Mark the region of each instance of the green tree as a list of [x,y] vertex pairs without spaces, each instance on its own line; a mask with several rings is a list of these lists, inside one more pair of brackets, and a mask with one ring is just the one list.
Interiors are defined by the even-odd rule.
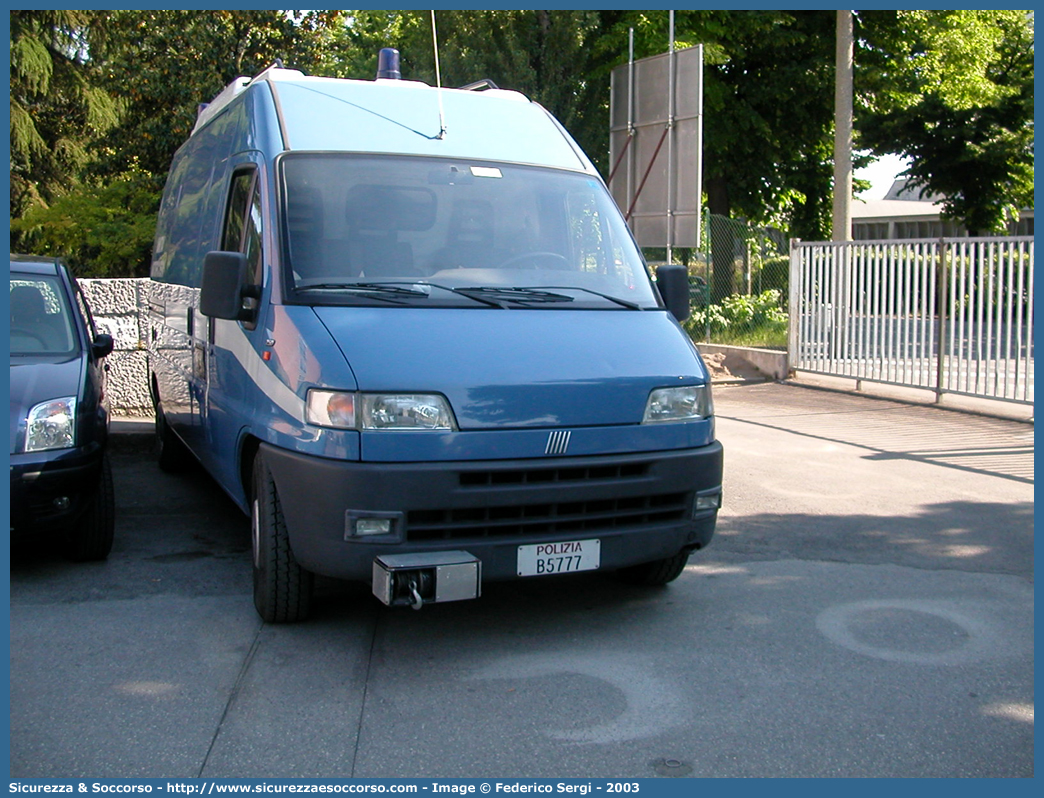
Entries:
[[11,220],[12,233],[27,243],[26,250],[65,258],[76,274],[82,277],[110,277],[147,276],[160,192],[154,188],[153,177],[139,169],[133,169],[104,179],[90,178],[58,197],[49,205],[34,205],[20,218]]
[[99,84],[126,104],[127,111],[121,124],[100,144],[98,173],[120,174],[132,163],[154,176],[161,187],[174,152],[190,135],[200,104],[208,102],[236,77],[255,75],[278,60],[287,66],[309,71],[319,62],[326,27],[339,17],[337,12],[217,11],[107,11],[103,36],[96,39],[91,56],[96,60]]
[[97,13],[82,11],[10,11],[10,119],[11,151],[10,214],[17,217],[34,205],[46,205],[75,183],[80,171],[89,160],[89,142],[114,125],[118,117],[118,104],[103,90],[91,82],[85,57],[87,40],[98,19]]
[[[67,257],[81,276],[147,276],[151,242],[160,195],[174,150],[190,135],[199,104],[209,100],[237,76],[255,74],[278,59],[310,71],[326,44],[326,34],[339,12],[211,11],[114,11],[102,12],[12,12],[12,237],[18,247]],[[118,125],[113,114],[103,117],[96,108],[122,109]],[[50,125],[27,128],[22,121],[43,117]],[[37,129],[47,130],[56,143],[49,149],[47,135],[35,135]],[[37,114],[21,113],[15,102],[21,102]]]
[[717,33],[720,53],[706,68],[705,111],[705,188],[711,213],[728,216],[735,213],[759,224],[772,224],[790,230],[794,236],[813,239],[823,237],[829,228],[829,211],[831,203],[834,23],[833,11],[726,12],[719,22]]
[[1019,209],[1033,206],[1033,164],[1034,64],[1032,11],[899,11],[859,12],[858,19],[857,90],[860,102],[856,113],[861,145],[880,153],[894,153],[910,158],[909,185],[943,196],[944,214],[961,222],[972,233],[1002,231],[1008,219],[1017,218]]
[[[776,226],[804,239],[824,238],[830,221],[832,162],[834,11],[693,11],[676,15],[677,36],[683,44],[705,44],[704,97],[704,193],[709,211],[720,217],[738,216],[756,224]],[[711,224],[708,231],[713,272],[712,296],[719,299],[735,292],[735,240],[728,224]],[[659,35],[652,37],[654,52],[663,51]]]
[[316,74],[333,77],[361,80],[372,80],[376,77],[378,53],[381,48],[390,47],[400,50],[402,79],[435,83],[430,16],[428,11],[355,10],[346,12],[341,25],[329,28],[329,40],[321,55]]

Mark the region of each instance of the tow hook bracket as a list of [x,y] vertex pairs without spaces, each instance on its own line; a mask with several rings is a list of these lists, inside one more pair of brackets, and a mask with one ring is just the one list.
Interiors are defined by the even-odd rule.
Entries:
[[465,551],[380,555],[374,559],[372,569],[372,590],[375,596],[385,604],[391,606],[409,606],[419,610],[424,604],[445,602],[477,598],[481,593],[481,563],[476,557]]

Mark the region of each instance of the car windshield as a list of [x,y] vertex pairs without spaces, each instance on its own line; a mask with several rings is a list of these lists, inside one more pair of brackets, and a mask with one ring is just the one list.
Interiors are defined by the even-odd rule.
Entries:
[[362,304],[557,309],[606,308],[621,310],[659,307],[641,257],[620,214],[600,180],[581,173],[517,165],[412,157],[293,153],[281,160],[282,198],[289,278],[296,301],[312,304]]
[[10,277],[10,355],[51,355],[70,354],[77,349],[77,338],[72,327],[70,310],[65,294],[56,278],[34,275],[12,273]]

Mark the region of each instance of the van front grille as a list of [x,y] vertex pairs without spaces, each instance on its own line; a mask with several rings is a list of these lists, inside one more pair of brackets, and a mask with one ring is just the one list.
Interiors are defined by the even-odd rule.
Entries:
[[649,463],[624,463],[620,464],[577,467],[467,471],[461,472],[459,476],[461,487],[477,487],[511,485],[526,485],[571,482],[623,480],[645,477],[649,470]]
[[636,527],[681,521],[685,519],[691,502],[691,494],[682,492],[659,495],[475,508],[410,511],[407,516],[407,538],[411,541],[482,539],[504,539],[541,535],[593,533],[626,527]]

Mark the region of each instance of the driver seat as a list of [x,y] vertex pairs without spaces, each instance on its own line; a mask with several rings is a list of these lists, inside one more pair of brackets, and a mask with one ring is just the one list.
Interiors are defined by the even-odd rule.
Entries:
[[487,200],[461,200],[456,203],[450,220],[446,246],[435,255],[434,260],[437,269],[488,268],[496,265],[497,259],[493,252],[494,236],[494,215],[492,205]]

